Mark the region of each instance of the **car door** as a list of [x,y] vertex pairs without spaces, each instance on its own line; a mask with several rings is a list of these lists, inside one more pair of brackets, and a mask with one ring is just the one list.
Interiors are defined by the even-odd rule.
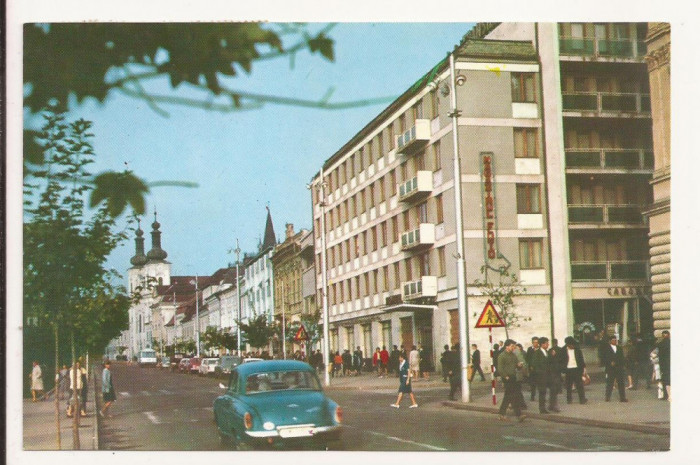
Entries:
[[231,432],[236,422],[236,418],[234,403],[238,386],[238,373],[234,370],[230,375],[228,388],[221,400],[218,415],[219,428],[228,434]]

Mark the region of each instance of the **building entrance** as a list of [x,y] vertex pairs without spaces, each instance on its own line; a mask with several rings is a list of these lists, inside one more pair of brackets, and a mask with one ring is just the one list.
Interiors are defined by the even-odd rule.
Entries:
[[617,334],[623,344],[638,333],[645,337],[652,332],[653,328],[651,305],[644,297],[632,299],[608,299],[586,300],[574,300],[573,304],[575,337],[585,345],[595,345],[604,337]]

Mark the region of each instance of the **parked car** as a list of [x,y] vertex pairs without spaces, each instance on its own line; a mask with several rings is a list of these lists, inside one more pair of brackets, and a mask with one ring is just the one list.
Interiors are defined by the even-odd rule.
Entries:
[[245,446],[284,446],[304,443],[326,447],[329,443],[339,441],[341,433],[342,407],[325,395],[314,369],[306,363],[292,360],[272,360],[241,364],[233,369],[229,378],[228,386],[220,385],[226,392],[215,400],[213,408],[214,420],[223,443],[238,448]]
[[199,370],[200,375],[215,375],[215,368],[219,363],[219,358],[204,358],[201,363]]
[[189,373],[192,374],[199,374],[199,371],[202,359],[199,357],[192,357],[194,358],[190,358],[189,365]]
[[166,356],[162,356],[160,364],[161,368],[170,368],[170,358]]
[[218,377],[227,377],[230,375],[232,368],[234,368],[242,363],[242,358],[238,356],[230,355],[225,355],[220,358],[219,364],[215,368],[215,375]]
[[189,367],[190,359],[188,358],[182,358],[178,366],[178,371],[181,373],[189,373]]
[[144,349],[139,352],[138,361],[139,367],[150,366],[156,367],[157,363],[157,356],[155,350],[151,349]]

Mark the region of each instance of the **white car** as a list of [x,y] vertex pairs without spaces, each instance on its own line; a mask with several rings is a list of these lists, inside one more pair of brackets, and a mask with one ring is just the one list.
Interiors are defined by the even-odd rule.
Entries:
[[200,364],[199,371],[201,375],[213,375],[215,372],[215,367],[219,364],[220,358],[204,358]]

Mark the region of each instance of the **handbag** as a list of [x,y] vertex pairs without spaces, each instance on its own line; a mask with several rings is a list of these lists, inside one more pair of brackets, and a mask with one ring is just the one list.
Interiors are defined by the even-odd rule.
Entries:
[[590,384],[591,382],[590,376],[585,372],[584,372],[582,376],[582,381],[584,386],[586,386]]

